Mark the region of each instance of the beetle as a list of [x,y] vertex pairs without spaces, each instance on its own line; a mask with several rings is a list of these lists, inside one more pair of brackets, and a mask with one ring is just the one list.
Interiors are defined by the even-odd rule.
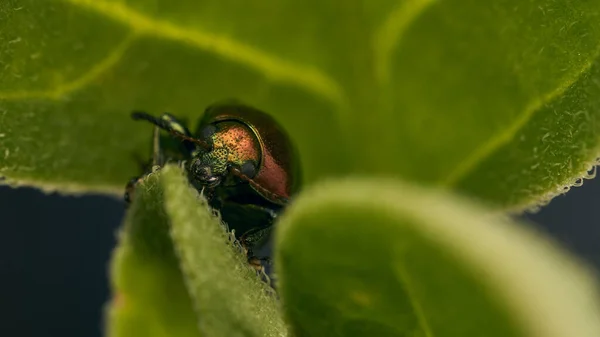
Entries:
[[[185,124],[169,113],[156,117],[141,111],[134,111],[131,116],[135,120],[145,120],[155,125],[153,140],[153,166],[163,166],[166,161],[175,161],[183,165],[192,186],[203,192],[210,206],[219,212],[223,221],[236,232],[236,237],[246,251],[249,262],[260,269],[260,259],[254,255],[254,250],[266,243],[276,218],[288,204],[291,197],[298,192],[301,181],[300,165],[297,152],[288,135],[276,120],[262,111],[235,101],[228,101],[214,104],[207,107],[194,133],[190,132]],[[175,151],[165,145],[165,140],[161,135],[160,130],[167,131],[171,138],[180,141]],[[135,185],[140,178],[134,178],[127,185],[124,198],[127,203],[131,202]],[[170,149],[171,153],[164,153]]]

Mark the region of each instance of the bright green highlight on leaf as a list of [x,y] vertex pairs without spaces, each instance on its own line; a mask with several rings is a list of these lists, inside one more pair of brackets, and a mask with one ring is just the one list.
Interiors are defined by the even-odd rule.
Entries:
[[165,195],[165,207],[171,223],[171,235],[178,252],[189,290],[198,312],[200,327],[204,336],[287,336],[287,331],[280,315],[279,308],[272,290],[258,278],[255,271],[249,267],[247,260],[242,254],[228,247],[230,237],[218,223],[202,197],[188,185],[187,178],[181,174],[181,170],[174,166],[169,166],[162,171],[161,180]]
[[128,211],[124,226],[120,234],[119,245],[114,254],[112,262],[113,299],[108,309],[107,335],[113,337],[156,337],[179,336],[183,337],[202,336],[198,331],[198,321],[179,266],[179,262],[170,237],[169,219],[164,209],[164,197],[160,176],[156,174],[148,177],[136,190],[134,203]]
[[503,0],[492,3],[477,0],[277,1],[60,0],[9,0],[0,2],[0,81],[0,173],[7,181],[63,191],[100,191],[121,194],[123,183],[139,172],[139,162],[149,156],[151,126],[130,120],[129,111],[142,109],[157,114],[167,111],[187,119],[193,127],[207,105],[226,98],[236,98],[271,113],[288,130],[299,149],[307,184],[349,173],[381,174],[458,190],[504,208],[525,208],[547,200],[586,174],[600,152],[600,98],[598,63],[600,48],[600,3],[592,1]]
[[278,305],[266,285],[260,281],[243,256],[235,250],[218,219],[213,216],[204,199],[189,187],[179,168],[169,166],[158,173],[151,174],[136,189],[134,203],[129,211],[113,264],[113,290],[116,296],[109,307],[109,335],[114,337],[159,336],[234,336],[241,334],[245,336],[286,336],[287,332],[279,313]]
[[563,253],[536,233],[507,219],[495,217],[463,200],[389,180],[367,179],[349,180],[325,183],[306,192],[295,201],[281,220],[276,235],[276,266],[285,310],[296,336],[418,336],[426,337],[505,336],[547,337],[600,336],[600,297],[596,285],[590,275]]

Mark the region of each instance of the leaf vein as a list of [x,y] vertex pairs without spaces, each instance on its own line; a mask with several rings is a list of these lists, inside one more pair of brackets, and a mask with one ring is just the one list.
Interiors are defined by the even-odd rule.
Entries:
[[399,278],[404,287],[405,292],[411,304],[415,311],[415,314],[419,323],[419,325],[423,330],[425,337],[434,337],[430,326],[425,315],[422,307],[416,297],[413,290],[413,286],[407,271],[405,270],[403,266],[398,266],[396,269],[397,273],[396,274]]
[[389,81],[389,77],[391,70],[391,58],[394,51],[400,43],[406,31],[426,9],[437,0],[409,0],[403,1],[394,9],[384,21],[382,25],[377,29],[373,39],[375,56],[375,67],[376,77],[380,84],[387,84]]
[[62,0],[98,13],[132,28],[139,33],[170,40],[182,42],[202,50],[208,51],[227,59],[260,71],[268,78],[273,81],[279,81],[295,85],[326,99],[331,102],[341,111],[346,111],[348,106],[343,89],[334,79],[313,66],[291,63],[257,48],[231,38],[205,31],[188,29],[163,20],[148,17],[121,3],[98,0]]
[[600,56],[600,44],[589,59],[585,62],[581,68],[574,72],[573,76],[567,76],[558,87],[546,94],[536,97],[527,105],[523,111],[508,128],[500,132],[491,138],[481,146],[477,148],[448,175],[445,179],[441,181],[441,185],[447,187],[453,187],[478,166],[500,148],[511,141],[524,126],[529,122],[536,112],[540,110],[547,104],[555,100],[561,96],[581,78],[585,73],[589,71]]
[[80,76],[71,81],[55,85],[54,88],[37,90],[22,90],[16,91],[0,92],[0,100],[11,101],[29,99],[46,99],[57,100],[69,93],[84,87],[93,81],[103,73],[117,64],[122,58],[134,39],[133,33],[122,41],[100,61],[94,65],[90,67],[90,69]]

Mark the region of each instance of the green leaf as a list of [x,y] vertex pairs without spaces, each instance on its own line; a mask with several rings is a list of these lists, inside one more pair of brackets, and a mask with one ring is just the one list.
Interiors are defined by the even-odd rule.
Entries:
[[[164,196],[160,175],[154,174],[149,176],[137,187],[134,201],[127,213],[124,226],[119,235],[119,243],[112,260],[111,270],[113,299],[108,308],[107,335],[115,337],[155,337],[178,336],[185,337],[200,336],[197,319],[194,309],[194,304],[189,295],[170,236],[169,218],[164,208]],[[218,227],[218,222],[213,223]]]
[[296,336],[417,336],[424,337],[483,336],[543,337],[600,336],[600,298],[597,285],[589,273],[540,235],[503,217],[495,216],[464,200],[394,181],[373,179],[348,180],[325,183],[305,193],[290,207],[279,223],[276,235],[276,263],[280,290],[285,310]]
[[113,301],[109,313],[109,334],[115,336],[285,336],[286,332],[275,298],[265,283],[261,281],[240,252],[233,249],[229,235],[208,207],[205,200],[189,187],[179,168],[170,166],[147,177],[136,189],[134,202],[129,212],[113,264],[114,291],[117,295]]
[[484,1],[385,0],[371,1],[240,1],[94,0],[4,0],[0,5],[0,149],[0,173],[11,183],[27,184],[64,191],[102,191],[120,194],[124,182],[140,172],[135,157],[145,159],[149,152],[151,126],[129,120],[128,113],[135,108],[158,114],[166,110],[188,119],[193,126],[207,105],[232,96],[273,114],[290,133],[300,152],[306,181],[310,184],[326,178],[351,173],[380,174],[457,189],[503,207],[523,208],[549,198],[587,173],[599,152],[600,116],[598,56],[600,49],[600,2],[592,1],[501,0],[490,4]]

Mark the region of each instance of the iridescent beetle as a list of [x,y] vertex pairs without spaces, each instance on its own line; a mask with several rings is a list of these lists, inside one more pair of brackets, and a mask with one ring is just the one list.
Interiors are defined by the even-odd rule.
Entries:
[[[147,120],[156,126],[153,139],[153,165],[161,166],[167,161],[173,160],[184,163],[191,184],[205,195],[211,207],[219,211],[223,220],[230,228],[235,230],[237,238],[247,251],[249,262],[259,268],[261,262],[254,254],[254,250],[264,244],[269,236],[274,220],[287,204],[291,196],[297,192],[300,184],[300,168],[297,154],[287,134],[275,120],[264,112],[248,106],[237,103],[219,103],[208,107],[198,125],[196,132],[192,134],[184,124],[171,115],[166,113],[157,118],[144,112],[132,112],[133,120]],[[160,136],[160,129],[168,131],[171,136],[180,141],[179,150],[174,154],[165,156],[164,140]],[[130,202],[135,184],[140,179],[134,178],[127,186],[125,196],[126,203]]]

